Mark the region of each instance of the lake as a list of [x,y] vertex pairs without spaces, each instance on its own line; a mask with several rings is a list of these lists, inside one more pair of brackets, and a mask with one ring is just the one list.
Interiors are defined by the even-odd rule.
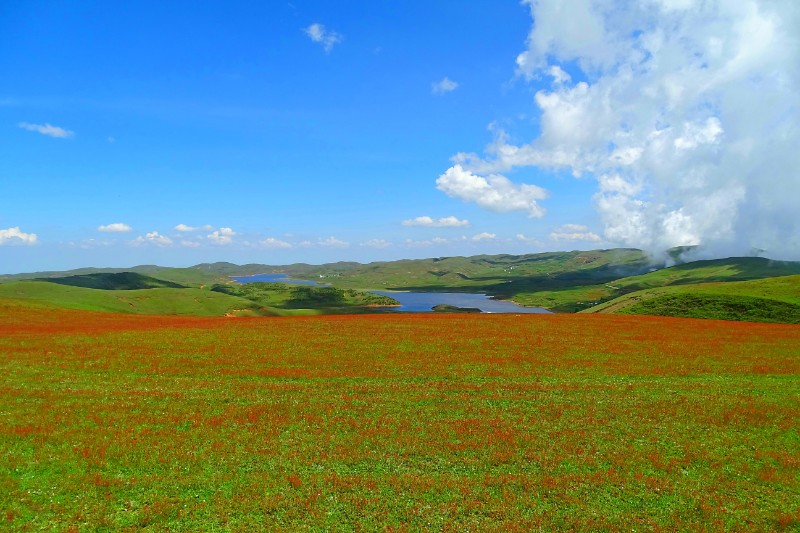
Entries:
[[318,283],[314,281],[299,280],[288,278],[287,274],[279,273],[277,274],[260,274],[248,276],[234,276],[230,278],[235,281],[242,284],[258,282],[271,283],[287,283],[303,285],[320,286],[329,286],[329,284]]
[[372,291],[373,293],[390,297],[401,303],[401,307],[394,310],[405,312],[431,312],[433,307],[440,304],[445,304],[458,307],[477,308],[486,313],[551,313],[547,309],[540,308],[519,306],[513,302],[493,299],[485,294],[477,293],[453,293]]
[[[390,297],[400,302],[401,306],[392,310],[402,312],[432,312],[433,307],[440,304],[445,304],[458,307],[477,308],[486,313],[505,313],[546,314],[551,312],[542,308],[520,306],[510,301],[496,300],[482,293],[467,293],[384,291],[369,291],[376,294]],[[311,281],[291,279],[285,274],[261,274],[249,276],[237,276],[231,278],[240,283],[262,282],[267,283],[287,283],[316,286],[331,286],[328,284],[324,284]]]

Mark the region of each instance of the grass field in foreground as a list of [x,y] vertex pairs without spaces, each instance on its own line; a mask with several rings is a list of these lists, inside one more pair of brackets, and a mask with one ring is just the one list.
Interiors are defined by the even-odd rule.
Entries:
[[2,527],[19,530],[136,530],[361,529],[546,530],[561,529],[770,531],[800,529],[800,328],[793,326],[612,315],[375,315],[284,318],[217,318],[142,316],[30,307],[0,300],[0,493]]

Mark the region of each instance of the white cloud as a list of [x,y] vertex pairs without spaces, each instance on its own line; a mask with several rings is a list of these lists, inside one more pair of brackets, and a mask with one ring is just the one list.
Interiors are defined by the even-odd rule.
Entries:
[[[680,244],[698,243],[728,255],[749,253],[754,248],[765,249],[771,257],[800,258],[800,219],[797,215],[797,199],[800,195],[800,92],[800,41],[797,36],[800,13],[794,0],[741,0],[694,2],[687,0],[653,0],[633,3],[620,0],[575,0],[567,3],[526,0],[533,22],[525,50],[517,57],[517,75],[537,83],[534,114],[540,116],[538,135],[527,143],[514,143],[500,130],[482,154],[456,153],[452,172],[482,178],[527,166],[566,171],[598,180],[595,206],[603,222],[605,238],[617,244],[640,247],[656,252]],[[577,74],[578,82],[563,76],[565,64]]]
[[404,242],[405,246],[412,248],[429,247],[435,245],[444,245],[452,242],[448,239],[440,237],[434,237],[434,238],[423,240],[406,239]]
[[380,249],[390,247],[392,243],[388,241],[381,239],[372,239],[367,241],[360,244],[362,246]]
[[228,245],[232,243],[232,237],[238,234],[233,229],[226,227],[222,227],[217,230],[207,235],[207,237],[213,244],[222,245]]
[[121,233],[130,232],[133,228],[127,224],[119,222],[117,223],[113,223],[106,225],[102,225],[98,227],[98,231],[104,232]]
[[197,226],[190,226],[183,223],[176,225],[173,229],[180,232],[192,232],[201,230],[206,231],[211,231],[215,228],[209,225]]
[[18,126],[29,131],[33,131],[48,136],[56,138],[69,138],[74,136],[74,132],[60,127],[54,126],[48,123],[42,124],[34,124],[26,122],[19,122]]
[[529,245],[540,246],[544,244],[539,240],[535,238],[529,237],[521,233],[516,234],[516,240],[524,243]]
[[147,233],[145,236],[140,236],[135,239],[131,242],[132,245],[137,246],[148,244],[152,244],[163,247],[169,246],[173,244],[173,242],[170,238],[160,234],[156,231]]
[[437,82],[432,83],[432,90],[433,94],[443,94],[448,93],[453,91],[459,87],[459,83],[449,79],[448,77],[444,77],[443,79]]
[[554,83],[560,85],[571,81],[571,76],[558,65],[553,65],[549,68],[548,73],[553,79]]
[[343,39],[342,35],[332,30],[327,30],[324,25],[317,23],[313,23],[303,30],[313,42],[320,43],[323,47],[326,53],[330,53],[334,46],[342,41]]
[[405,226],[434,227],[468,227],[470,224],[468,220],[461,220],[454,216],[448,216],[437,219],[427,216],[420,216],[413,219],[404,220],[401,224]]
[[324,239],[320,239],[316,242],[317,246],[340,248],[346,248],[350,246],[348,242],[340,240],[332,236]]
[[13,228],[0,229],[0,246],[7,244],[18,244],[33,245],[37,243],[38,239],[37,234],[22,232],[19,227],[11,227]]
[[187,240],[186,241],[185,239],[180,242],[181,246],[188,248],[198,248],[202,245],[200,243],[195,241]]
[[550,239],[554,241],[599,241],[600,237],[596,234],[590,231],[588,227],[582,225],[572,224],[566,224],[558,228],[557,228],[550,233]]
[[489,240],[493,240],[496,238],[496,234],[487,232],[482,232],[477,234],[472,237],[472,241],[476,242]]
[[548,197],[547,191],[535,185],[523,184],[515,184],[502,175],[494,174],[483,177],[475,174],[456,164],[439,177],[436,182],[437,188],[449,196],[470,202],[474,202],[480,206],[495,212],[526,211],[530,217],[542,217],[545,211],[537,202]]
[[292,245],[288,242],[272,237],[267,238],[260,241],[261,245],[268,248],[281,249],[285,249],[292,248]]

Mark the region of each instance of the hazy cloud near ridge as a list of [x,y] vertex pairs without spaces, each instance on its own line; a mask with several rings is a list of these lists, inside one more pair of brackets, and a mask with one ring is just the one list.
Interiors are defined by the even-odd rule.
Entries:
[[[437,180],[437,186],[448,194],[499,212],[529,204],[531,216],[541,216],[536,197],[505,178],[501,173],[528,166],[568,170],[576,176],[588,175],[598,182],[594,202],[603,223],[605,238],[614,243],[658,252],[676,245],[701,244],[719,255],[746,254],[755,248],[765,249],[768,257],[800,259],[800,219],[797,215],[800,184],[800,5],[793,0],[724,0],[717,2],[578,0],[568,3],[527,1],[534,22],[525,49],[516,60],[518,76],[533,81],[550,80],[550,87],[538,91],[533,101],[540,114],[540,135],[526,144],[513,144],[501,129],[483,154],[463,153],[454,155],[454,165]],[[504,194],[495,195],[491,182],[501,183]]]

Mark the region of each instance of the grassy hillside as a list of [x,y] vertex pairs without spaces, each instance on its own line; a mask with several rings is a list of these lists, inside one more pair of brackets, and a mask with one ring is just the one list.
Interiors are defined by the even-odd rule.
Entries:
[[184,285],[132,272],[123,272],[119,273],[95,273],[52,278],[40,278],[36,281],[45,281],[58,284],[79,287],[108,290],[130,290],[160,288],[186,288]]
[[791,323],[800,323],[800,275],[795,275],[748,281],[707,283],[661,287],[632,292],[587,310],[586,313],[606,313],[649,314],[663,316],[669,316]]
[[[642,289],[722,281],[734,281],[800,274],[800,262],[773,261],[762,258],[733,258],[694,262],[658,270],[641,251],[632,249],[604,250],[559,252],[519,255],[486,255],[467,257],[447,257],[362,264],[351,262],[343,262],[320,265],[299,264],[280,266],[257,264],[207,263],[188,268],[171,268],[143,265],[127,270],[152,279],[139,282],[154,284],[153,278],[180,285],[203,288],[228,281],[230,276],[263,273],[284,273],[298,279],[323,280],[338,289],[414,290],[448,292],[481,292],[500,299],[508,299],[522,305],[543,307],[560,312],[577,312]],[[119,271],[112,269],[83,269],[78,271],[32,275],[0,276],[0,281],[34,277],[64,283],[71,279],[82,280],[107,279]],[[285,306],[286,301],[293,299],[284,288],[283,294],[259,295],[254,301]],[[328,307],[330,296],[308,293],[305,299],[310,303]],[[358,307],[357,297],[343,297],[344,306]],[[110,282],[91,286],[110,289],[121,288]]]
[[721,295],[698,293],[679,293],[675,294],[664,294],[641,302],[617,312],[624,314],[631,314],[708,319],[796,324],[800,324],[800,306],[779,301],[745,296]]
[[46,304],[54,307],[139,314],[165,314],[211,316],[220,316],[231,313],[238,314],[271,314],[266,310],[262,312],[259,305],[247,299],[196,288],[161,288],[130,290],[104,290],[79,287],[41,281],[22,281],[0,284],[0,298],[32,301]]
[[[535,305],[550,308],[554,310],[572,312],[585,310],[627,294],[646,289],[669,286],[690,286],[701,283],[718,282],[731,282],[800,274],[800,262],[775,261],[764,258],[741,257],[713,260],[703,260],[651,271],[640,275],[626,277],[599,284],[533,292],[519,295],[514,300],[527,305]],[[781,286],[776,286],[778,291],[782,290]]]
[[227,280],[227,276],[193,267],[183,268],[162,267],[154,265],[140,265],[135,267],[125,268],[84,268],[65,271],[52,271],[16,274],[0,274],[0,283],[36,279],[50,281],[67,277],[89,276],[100,274],[134,273],[185,286],[203,286]]
[[332,287],[319,287],[289,284],[285,283],[257,283],[216,285],[210,290],[247,299],[260,305],[286,309],[296,309],[357,310],[354,308],[397,307],[400,303],[392,298],[352,289],[339,289]]

